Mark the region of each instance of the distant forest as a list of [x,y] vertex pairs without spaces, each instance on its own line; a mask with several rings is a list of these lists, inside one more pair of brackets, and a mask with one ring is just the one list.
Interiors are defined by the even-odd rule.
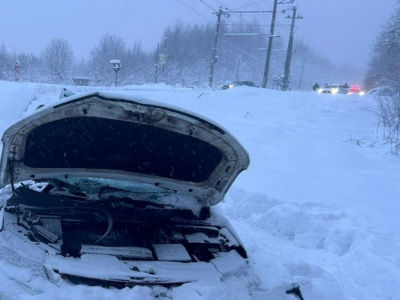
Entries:
[[[211,55],[215,32],[215,24],[197,25],[189,25],[178,22],[172,26],[166,27],[158,45],[153,51],[144,52],[139,41],[129,48],[120,36],[105,34],[91,51],[88,59],[77,59],[74,54],[70,42],[62,38],[52,39],[39,56],[27,53],[9,53],[5,44],[0,45],[0,80],[13,80],[52,83],[73,84],[73,78],[80,77],[90,78],[90,85],[113,85],[115,74],[110,64],[110,60],[119,58],[122,66],[118,74],[118,85],[142,84],[158,82],[189,87],[208,87]],[[250,80],[261,86],[262,84],[268,40],[262,27],[255,22],[234,27],[221,26],[217,53],[218,59],[215,65],[213,83],[214,88],[231,80]],[[315,82],[321,83],[361,80],[360,71],[349,65],[335,66],[326,58],[295,38],[295,43],[291,66],[290,83],[292,89],[310,90]],[[273,48],[269,72],[268,87],[273,88],[274,77],[279,78],[283,72],[288,37],[274,37]]]
[[[382,26],[380,34],[376,38],[372,51],[371,60],[369,64],[364,83],[367,88],[371,88],[379,86],[390,86],[400,90],[400,8],[398,7],[388,20],[386,24]],[[400,102],[397,109],[399,118],[400,116]]]

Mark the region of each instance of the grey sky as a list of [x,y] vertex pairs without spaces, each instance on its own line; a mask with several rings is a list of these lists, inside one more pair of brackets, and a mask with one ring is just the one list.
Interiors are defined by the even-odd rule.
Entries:
[[[155,49],[157,43],[162,37],[163,30],[168,25],[173,25],[178,19],[184,22],[197,23],[216,22],[216,17],[211,8],[216,9],[222,4],[230,9],[255,10],[272,10],[272,0],[141,0],[18,0],[0,0],[0,41],[11,51],[23,51],[39,54],[52,38],[65,38],[70,42],[77,57],[88,56],[90,51],[104,34],[109,33],[123,37],[129,47],[136,41],[141,43],[144,50]],[[299,13],[305,17],[296,21],[296,29],[295,39],[302,39],[316,51],[326,56],[336,63],[348,62],[361,67],[366,65],[370,52],[370,48],[381,27],[385,23],[396,6],[394,0],[295,0]],[[278,14],[277,29],[285,40],[288,35],[290,20],[283,18],[287,14]],[[251,18],[256,17],[261,24],[270,25],[270,15],[248,15],[232,16],[229,22],[234,22],[240,18]],[[285,4],[280,4],[279,10],[290,7]]]

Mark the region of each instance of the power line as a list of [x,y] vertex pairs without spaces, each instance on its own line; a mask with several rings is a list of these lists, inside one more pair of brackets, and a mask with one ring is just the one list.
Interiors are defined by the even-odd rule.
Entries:
[[240,7],[233,9],[234,10],[242,9],[248,7],[259,4],[260,3],[268,1],[269,0],[263,0],[253,3]]
[[180,0],[177,0],[177,1],[191,10],[206,20],[210,22],[212,21],[210,20],[206,17],[204,16],[193,8],[194,7],[191,7]]
[[227,10],[226,13],[231,14],[240,14],[240,15],[244,13],[272,13],[272,11],[261,10],[251,11],[239,11]]
[[202,0],[199,1],[201,2],[215,12],[217,12],[217,10],[216,10],[208,4],[206,3]]
[[240,52],[244,55],[255,60],[259,60],[259,58],[244,51],[239,48],[228,42],[224,41],[224,43]]
[[[218,57],[217,54],[218,39],[220,24],[221,26],[221,17],[226,15],[230,16],[231,14],[252,13],[271,13],[274,11],[262,11],[264,10],[256,11],[242,11],[222,10],[222,6],[220,6],[218,12],[212,12],[217,15],[217,22],[216,31],[214,37],[214,45],[212,49],[212,55],[210,63],[210,65],[209,86],[212,87],[214,72],[214,67]],[[240,32],[240,28],[236,28],[239,30]],[[204,3],[202,0],[200,0],[200,1]]]
[[[240,31],[240,27],[239,29],[238,24],[235,24],[231,19],[227,19],[229,23],[230,21],[231,25],[232,26],[233,26],[239,31]],[[227,12],[228,16],[231,14],[231,10],[228,14]],[[242,16],[241,15],[241,19],[244,21],[245,21]],[[223,25],[225,25],[224,23]]]
[[[288,33],[291,31],[286,28],[285,27],[290,25],[282,24],[278,23],[275,17],[274,24],[274,25],[287,32]],[[260,5],[258,4],[263,1],[255,2],[253,1],[255,0],[248,0],[252,2],[252,4],[253,4],[260,9],[261,9]],[[285,1],[286,0],[281,0],[283,1],[278,2],[278,4],[283,4],[281,3]]]
[[[229,24],[225,23],[222,25],[227,26],[233,26],[246,27],[250,27],[255,26],[254,24]],[[257,24],[255,25],[257,26],[262,27],[269,27],[270,25]]]
[[[254,2],[254,0],[247,0],[246,2],[251,4],[248,5],[253,6],[261,10],[262,8],[259,3],[264,2],[262,1]],[[264,18],[262,19],[261,20],[261,16],[256,15],[256,17],[255,17],[261,24],[265,22]]]
[[221,6],[226,8],[226,6],[221,2],[217,0],[213,0],[215,1]]
[[[216,0],[214,0],[227,10],[230,10],[227,6],[222,3],[221,1]],[[231,23],[230,26],[234,26],[235,27],[239,30],[240,30],[237,26],[231,19],[226,19]],[[243,20],[244,20],[242,16],[239,17]],[[221,24],[224,25],[230,25],[228,24]],[[228,14],[228,18],[230,15],[231,14]]]
[[[245,22],[247,21],[243,18],[243,16],[240,12],[236,13],[235,13],[233,9],[230,9],[220,1],[218,0],[213,0],[215,1],[221,5],[221,6],[225,8],[227,13],[230,14],[234,14],[241,17],[239,18]],[[233,22],[232,20],[228,19],[232,26],[236,26]],[[243,6],[243,8],[250,6],[251,6],[251,4],[249,5]],[[268,0],[263,0],[259,2],[267,1]],[[238,24],[237,26],[242,26],[239,24]],[[222,24],[225,25],[230,25],[228,24]],[[240,30],[239,28],[236,29]]]

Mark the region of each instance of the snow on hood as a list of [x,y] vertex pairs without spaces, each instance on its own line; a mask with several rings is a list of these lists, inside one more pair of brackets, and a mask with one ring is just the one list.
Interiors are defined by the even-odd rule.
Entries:
[[17,182],[24,180],[75,176],[105,178],[141,182],[177,191],[213,206],[220,202],[239,173],[249,166],[249,156],[241,144],[228,132],[219,125],[196,114],[169,105],[123,95],[99,92],[90,92],[65,98],[48,107],[40,108],[33,114],[21,120],[6,130],[2,138],[3,146],[0,170],[0,184],[4,186],[12,181]]

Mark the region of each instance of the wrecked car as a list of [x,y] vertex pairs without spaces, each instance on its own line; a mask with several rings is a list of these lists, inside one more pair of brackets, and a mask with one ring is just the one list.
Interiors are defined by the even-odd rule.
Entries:
[[248,256],[239,239],[225,218],[212,208],[223,199],[235,179],[249,164],[249,155],[232,135],[220,126],[195,114],[167,105],[110,93],[91,92],[67,97],[48,107],[40,107],[31,115],[21,120],[6,130],[2,138],[3,145],[0,170],[0,184],[10,195],[0,213],[1,225],[0,239],[12,246],[27,249],[31,258],[41,262],[49,279],[55,282],[62,280],[80,284],[122,287],[149,285],[177,286],[199,280],[217,281],[236,270],[249,267]]
[[126,95],[103,92],[90,92],[76,95],[64,89],[59,101],[47,106],[39,106],[33,114],[17,122],[5,131],[2,138],[3,145],[0,167],[0,245],[21,258],[56,286],[70,284],[122,288],[138,286],[161,287],[170,291],[186,286],[196,291],[200,286],[223,293],[228,299],[303,299],[298,284],[294,283],[265,290],[258,288],[259,280],[252,270],[252,265],[245,248],[230,224],[215,206],[221,202],[237,176],[249,166],[249,155],[240,143],[221,126],[194,113],[164,104]]

